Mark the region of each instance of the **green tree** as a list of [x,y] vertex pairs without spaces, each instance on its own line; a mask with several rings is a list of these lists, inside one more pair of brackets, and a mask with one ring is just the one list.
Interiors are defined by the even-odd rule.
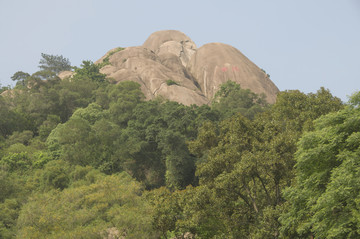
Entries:
[[[189,230],[202,237],[209,238],[279,238],[279,216],[283,210],[285,200],[282,195],[283,189],[290,184],[294,176],[293,167],[295,163],[294,154],[296,150],[296,143],[304,130],[313,128],[311,120],[316,119],[322,114],[342,108],[341,102],[326,91],[320,91],[316,94],[305,94],[298,92],[285,92],[280,94],[276,103],[265,112],[257,115],[252,121],[240,114],[234,116],[220,123],[219,128],[212,124],[205,123],[199,132],[198,139],[189,143],[191,151],[201,150],[205,152],[196,154],[202,158],[201,163],[198,164],[196,174],[199,178],[199,186],[209,202],[204,206],[199,201],[201,197],[195,193],[187,199],[191,204],[184,204],[182,216],[185,217],[178,222],[182,232]],[[202,205],[199,209],[191,205]],[[326,99],[320,104],[319,98]],[[213,225],[222,225],[217,228]]]
[[[188,107],[175,102],[157,100],[138,103],[130,115],[130,119],[127,123],[127,127],[123,131],[120,146],[118,152],[126,161],[124,169],[140,181],[145,182],[148,188],[158,187],[166,184],[170,187],[175,188],[184,188],[186,185],[194,183],[194,174],[196,158],[190,154],[186,144],[186,140],[192,140],[196,137],[198,125],[202,124],[203,121],[212,119],[213,114],[209,113],[208,109],[201,108],[201,111],[197,106]],[[110,115],[112,113],[110,106]]]
[[307,95],[297,90],[286,91],[278,93],[276,104],[273,105],[273,116],[277,119],[283,118],[284,123],[284,127],[301,132],[301,131],[305,130],[309,130],[313,129],[313,120],[317,119],[320,116],[332,112],[340,110],[343,106],[342,101],[338,98],[332,95],[329,91],[322,87],[315,93],[310,93]]
[[16,180],[12,181],[12,179],[13,179],[8,171],[3,168],[1,168],[0,173],[0,203],[4,202],[5,198],[11,198],[9,197],[13,194],[16,189],[16,187],[14,181]]
[[25,172],[26,171],[32,166],[31,159],[27,152],[21,152],[17,153],[9,153],[1,159],[0,164],[0,166],[4,168],[8,171],[10,172],[17,171]]
[[57,189],[62,190],[68,187],[70,180],[69,176],[70,168],[68,163],[64,161],[60,160],[53,160],[46,164],[42,171],[41,169],[40,183],[39,188],[44,191],[48,191],[51,189]]
[[0,82],[0,94],[11,89],[11,86],[10,85],[6,86],[2,86]]
[[169,188],[176,189],[183,189],[188,185],[194,182],[195,164],[195,158],[191,156],[186,146],[184,138],[180,133],[167,130],[162,133],[158,138],[161,138],[159,142],[159,146],[162,150],[162,152],[165,156],[166,175],[165,176],[166,180],[166,184]]
[[30,130],[34,132],[34,134],[38,134],[38,127],[47,119],[47,115],[51,114],[55,115],[59,113],[59,107],[58,100],[59,102],[58,92],[56,88],[60,82],[55,82],[45,81],[38,79],[34,80],[31,75],[28,80],[28,86],[31,88],[24,88],[20,89],[16,88],[11,90],[11,95],[7,96],[6,99],[11,106],[13,111],[17,113],[19,117],[15,122],[19,121],[22,126],[21,129],[25,129]]
[[21,209],[17,224],[18,231],[16,232],[17,238],[101,238],[108,237],[110,232],[120,237],[124,235],[128,238],[158,238],[158,233],[151,228],[151,207],[140,197],[144,190],[141,185],[125,173],[110,175],[105,175],[93,170],[77,168],[77,174],[69,173],[73,176],[77,175],[78,179],[77,181],[82,180],[83,184],[77,184],[75,180],[72,187],[68,187],[61,191],[57,190],[52,190],[45,193],[38,194],[34,194]]
[[255,114],[264,111],[264,109],[267,105],[265,95],[258,95],[254,93],[248,89],[242,89],[239,84],[232,81],[228,81],[221,85],[220,88],[215,95],[212,104],[212,108],[219,111],[222,119],[228,118],[237,113],[240,113],[249,118],[254,118]]
[[33,137],[33,132],[28,130],[24,130],[26,131],[19,132],[15,131],[12,135],[8,137],[7,142],[8,145],[12,145],[18,143],[25,145],[29,145],[31,140]]
[[138,83],[130,81],[125,81],[113,86],[108,87],[109,109],[111,115],[111,119],[120,126],[125,127],[130,119],[133,113],[134,108],[144,99],[144,95],[141,91],[140,86]]
[[165,126],[164,122],[161,118],[161,107],[159,102],[155,101],[149,101],[138,104],[134,109],[132,114],[130,115],[132,119],[128,121],[128,127],[124,129],[119,144],[119,148],[117,152],[118,157],[124,158],[124,169],[136,179],[145,183],[148,188],[164,185],[165,179],[165,160],[160,149],[158,147],[158,136]]
[[7,199],[2,203],[0,203],[0,237],[6,239],[14,238],[15,233],[16,235],[16,230],[15,228],[16,222],[20,208],[20,203],[15,199]]
[[161,186],[161,188],[153,190],[146,195],[146,196],[154,208],[153,218],[152,223],[154,228],[160,232],[161,232],[163,238],[168,238],[167,233],[176,230],[176,222],[181,212],[181,208],[179,204],[179,199],[175,193],[171,193],[167,188]]
[[74,66],[75,71],[74,80],[81,80],[79,79],[86,80],[90,80],[96,82],[104,82],[106,75],[101,73],[100,72],[100,66],[90,61],[83,61],[81,65],[81,68],[75,67]]
[[11,78],[13,81],[17,81],[16,85],[17,84],[24,86],[26,85],[26,82],[27,80],[30,76],[31,75],[22,71],[19,71],[15,73]]
[[44,71],[48,71],[53,72],[57,74],[62,71],[67,71],[72,69],[71,64],[69,60],[70,59],[65,58],[61,55],[52,55],[41,53],[42,60],[41,58],[39,64],[39,68]]
[[42,124],[39,128],[39,136],[44,142],[54,128],[60,123],[60,117],[56,115],[47,115],[47,118]]
[[70,119],[63,124],[59,124],[50,134],[47,140],[48,149],[51,151],[55,158],[60,158],[72,164],[85,166],[90,165],[101,170],[102,172],[113,173],[122,171],[122,161],[115,153],[119,146],[118,144],[121,133],[119,126],[109,120],[108,119],[109,115],[108,111],[104,111],[100,106],[95,103],[91,103],[88,107],[76,110]]
[[358,92],[350,101],[351,105],[340,111],[335,113],[331,113],[315,121],[315,130],[304,134],[298,145],[299,146],[296,156],[297,161],[296,166],[296,176],[294,186],[287,189],[285,195],[289,205],[287,212],[283,214],[281,218],[283,235],[287,238],[301,238],[312,235],[318,238],[357,238],[360,234],[358,230],[359,226],[359,214],[353,213],[359,210],[357,202],[359,198],[360,186],[359,188],[360,165],[358,161],[360,154],[360,142],[359,138],[360,134],[360,113],[359,108],[360,102],[356,100],[360,95]]
[[9,105],[4,98],[0,94],[0,116],[1,114],[0,121],[0,136],[5,137],[12,134],[13,131],[17,130],[21,130],[24,126],[24,120],[22,116],[22,115],[11,109]]
[[71,163],[81,165],[83,166],[96,164],[97,159],[93,152],[93,145],[95,139],[90,127],[89,123],[85,120],[76,116],[75,118],[72,118],[64,124],[60,124],[52,131],[47,140],[48,148],[52,151],[54,155],[58,155],[63,159]]
[[189,151],[199,159],[203,159],[202,158],[206,159],[208,155],[209,150],[217,146],[219,140],[218,138],[219,134],[219,130],[217,125],[214,123],[210,121],[206,121],[199,129],[198,131],[198,135],[196,139],[192,141],[189,141],[188,144]]
[[61,81],[57,94],[58,96],[58,104],[57,113],[60,117],[63,123],[69,119],[76,109],[81,108],[85,108],[91,103],[95,101],[95,96],[96,92],[99,88],[106,87],[106,83],[98,84],[100,83],[90,79],[92,78],[82,77],[81,75],[75,76],[71,79],[65,79]]

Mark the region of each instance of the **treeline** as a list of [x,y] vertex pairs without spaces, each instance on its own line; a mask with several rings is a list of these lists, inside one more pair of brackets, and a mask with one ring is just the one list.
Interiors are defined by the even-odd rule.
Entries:
[[[316,93],[306,94],[296,91],[280,92],[275,105],[268,105],[265,98],[230,81],[222,85],[210,106],[186,106],[159,98],[146,102],[138,83],[125,81],[114,85],[99,71],[101,66],[85,60],[80,68],[72,67],[65,57],[42,54],[39,71],[33,74],[18,72],[11,78],[18,83],[12,90],[4,88],[0,98],[0,238],[154,238],[190,238],[359,238],[360,150],[360,94],[354,95],[346,105],[323,88]],[[60,71],[74,69],[75,75],[62,80],[57,75]]]

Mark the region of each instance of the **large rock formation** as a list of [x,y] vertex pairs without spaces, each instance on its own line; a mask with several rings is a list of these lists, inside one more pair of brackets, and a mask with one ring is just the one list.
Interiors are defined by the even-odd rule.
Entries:
[[266,95],[268,102],[273,103],[276,99],[276,95],[279,90],[269,78],[266,73],[259,68],[238,50],[232,46],[220,43],[209,43],[199,48],[192,57],[191,60],[187,66],[187,68],[191,75],[196,79],[202,90],[205,96],[209,99],[213,98],[213,97],[218,90],[220,85],[229,80],[237,82],[243,88],[249,89],[258,94],[264,93]]
[[166,31],[159,31],[152,34],[148,38],[142,46],[153,51],[159,56],[163,55],[167,55],[168,53],[172,54],[176,56],[180,59],[183,66],[186,67],[191,57],[196,51],[196,46],[194,42],[187,36],[183,33],[178,31],[172,30]]
[[[109,58],[109,65],[104,66],[101,70],[101,72],[118,82],[128,80],[134,81],[139,83],[143,92],[147,99],[152,99],[157,96],[161,96],[167,99],[179,102],[188,105],[195,104],[200,105],[208,103],[208,100],[197,87],[192,78],[187,75],[185,67],[182,64],[179,58],[172,54],[157,55],[152,50],[142,47],[128,47],[111,55]],[[104,59],[103,59],[95,63],[101,63]]]
[[138,82],[147,99],[152,99],[157,96],[188,105],[194,104],[200,105],[209,103],[221,84],[229,80],[235,81],[240,84],[242,88],[247,88],[257,93],[264,93],[267,97],[268,103],[274,103],[278,89],[271,81],[264,72],[247,58],[237,49],[228,45],[219,43],[213,43],[207,44],[197,49],[195,44],[188,36],[178,31],[171,30],[156,32],[151,35],[142,46],[111,50],[95,63],[109,62],[100,71],[117,82],[130,80]]

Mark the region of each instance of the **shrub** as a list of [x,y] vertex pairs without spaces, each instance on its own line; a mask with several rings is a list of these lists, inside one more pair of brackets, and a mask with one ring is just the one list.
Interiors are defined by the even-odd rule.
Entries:
[[175,81],[170,79],[166,81],[166,83],[168,86],[175,85],[180,85]]

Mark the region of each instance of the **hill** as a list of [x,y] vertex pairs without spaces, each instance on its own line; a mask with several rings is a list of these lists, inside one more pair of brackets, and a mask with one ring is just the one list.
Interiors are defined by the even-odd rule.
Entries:
[[116,82],[131,80],[139,83],[143,92],[147,99],[152,99],[158,96],[187,105],[195,104],[200,105],[207,104],[212,100],[220,85],[230,80],[240,84],[242,88],[250,90],[258,94],[265,94],[266,98],[269,103],[274,103],[276,99],[276,95],[279,91],[275,85],[269,78],[267,74],[252,62],[237,49],[229,45],[221,43],[210,43],[197,48],[195,43],[187,36],[181,32],[173,30],[168,30],[164,31],[159,31],[151,34],[142,46],[122,48],[116,48],[109,51],[95,63],[102,64],[101,72]]

